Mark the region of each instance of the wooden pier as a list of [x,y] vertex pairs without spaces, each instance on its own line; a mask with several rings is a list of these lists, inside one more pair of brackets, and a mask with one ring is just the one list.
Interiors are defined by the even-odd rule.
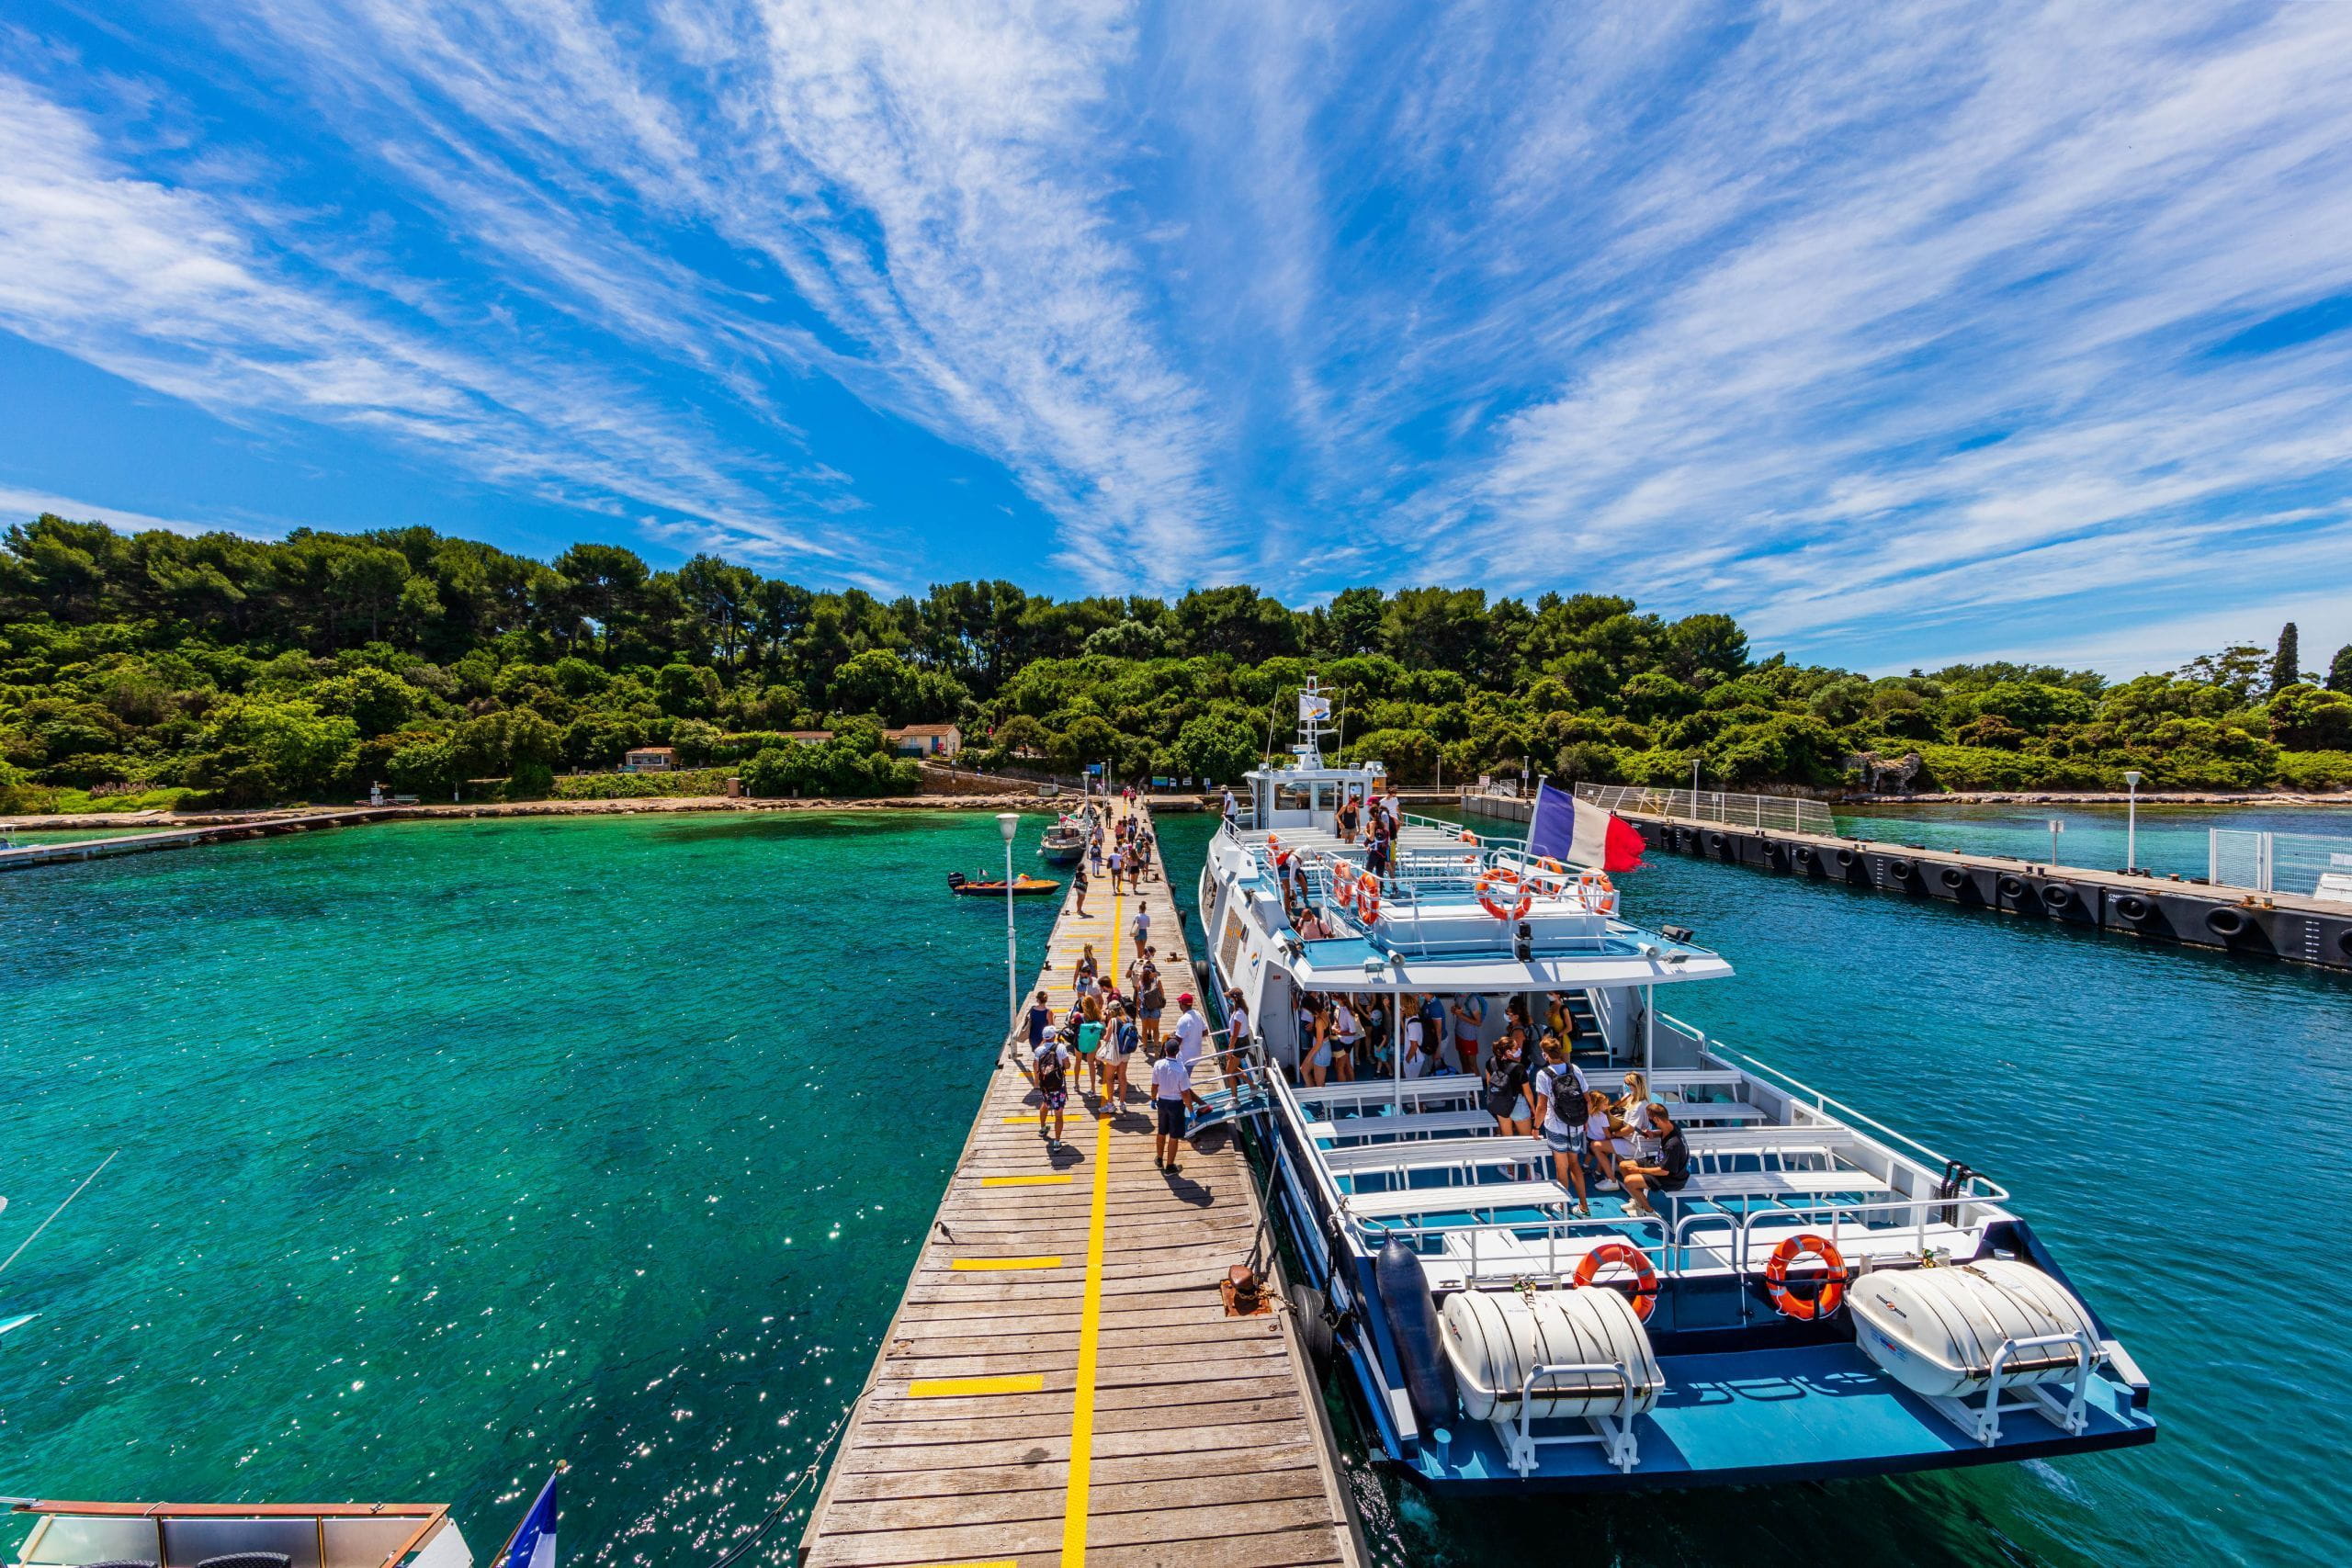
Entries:
[[356,824],[411,814],[404,809],[362,807],[345,811],[317,812],[243,818],[214,824],[158,829],[146,832],[112,832],[87,840],[0,848],[0,871],[62,863],[153,852],[237,840],[268,837]]
[[[1231,1317],[1218,1288],[1230,1265],[1273,1256],[1250,1167],[1233,1129],[1214,1126],[1198,1136],[1170,1176],[1153,1165],[1148,1061],[1132,1059],[1133,1099],[1124,1112],[1102,1115],[1073,1074],[1064,1146],[1049,1151],[1037,1121],[1037,1094],[1001,1050],[967,1140],[799,1546],[807,1568],[1295,1568],[1362,1562],[1317,1383],[1287,1309]],[[1091,942],[1108,979],[1121,982],[1136,961],[1127,928],[1139,903],[1148,912],[1172,1030],[1178,994],[1195,989],[1179,908],[1162,866],[1138,897],[1094,884],[1084,916],[1066,898],[1039,981],[1059,1014],[1073,999],[1072,966]]]

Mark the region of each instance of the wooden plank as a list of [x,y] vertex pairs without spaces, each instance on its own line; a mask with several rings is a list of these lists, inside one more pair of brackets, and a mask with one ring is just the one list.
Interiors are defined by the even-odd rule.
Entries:
[[[877,1568],[970,1561],[1049,1551],[1060,1543],[1062,1520],[1057,1517],[1046,1519],[999,1518],[954,1520],[888,1529],[839,1533],[828,1529],[808,1559],[808,1568]],[[1277,1499],[1103,1515],[1091,1518],[1089,1548],[1184,1542],[1217,1537],[1246,1537],[1329,1523],[1329,1513],[1322,1497]],[[1021,1494],[1006,1494],[1000,1499],[1009,1511],[1018,1511]],[[970,1507],[975,1500],[961,1500],[950,1506]]]

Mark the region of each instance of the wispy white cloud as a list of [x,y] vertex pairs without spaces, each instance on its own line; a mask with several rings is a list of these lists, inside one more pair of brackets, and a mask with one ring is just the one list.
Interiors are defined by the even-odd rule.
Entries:
[[428,460],[452,462],[487,481],[550,498],[621,498],[716,537],[790,556],[839,554],[831,529],[799,525],[778,496],[748,481],[743,472],[775,467],[763,454],[732,452],[623,375],[548,354],[484,321],[433,320],[357,276],[336,277],[300,265],[297,254],[309,238],[265,202],[144,176],[111,153],[91,118],[58,103],[21,78],[0,75],[0,324],[134,381],[233,419],[291,418],[373,431]]
[[[2282,578],[2352,604],[2352,332],[2267,352],[2210,352],[2247,325],[2352,289],[2352,11],[2330,6],[1933,6],[1894,13],[1503,6],[1371,12],[1330,4],[656,0],[639,12],[582,0],[258,0],[211,18],[221,43],[333,154],[331,188],[220,141],[162,85],[119,84],[172,125],[145,150],[62,86],[17,84],[0,141],[0,321],[149,385],[234,414],[366,426],[501,484],[639,518],[660,538],[808,557],[820,575],[898,588],[921,581],[923,521],[877,515],[867,493],[905,442],[845,434],[844,398],[992,460],[1051,522],[1050,539],[1013,538],[1001,569],[1045,587],[1160,590],[1245,576],[1304,600],[1354,580],[1632,592],[1662,610],[1727,609],[1803,655],[1897,663],[1905,638],[1953,650],[2013,646],[2020,616],[2078,646],[2170,646],[2234,605],[2269,615]],[[932,531],[1004,530],[998,491]]]

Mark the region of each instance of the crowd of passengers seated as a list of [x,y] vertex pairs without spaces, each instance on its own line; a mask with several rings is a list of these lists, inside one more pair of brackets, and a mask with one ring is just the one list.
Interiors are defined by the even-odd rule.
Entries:
[[[1533,1023],[1524,995],[1506,998],[1501,1031],[1492,1046],[1482,1049],[1487,1007],[1484,998],[1404,994],[1396,1002],[1402,1027],[1402,1077],[1415,1080],[1441,1071],[1477,1077],[1483,1109],[1495,1119],[1498,1135],[1543,1136],[1551,1153],[1556,1177],[1574,1195],[1578,1215],[1589,1215],[1591,1193],[1622,1190],[1632,1213],[1651,1214],[1650,1194],[1679,1190],[1689,1179],[1690,1155],[1684,1134],[1638,1070],[1627,1070],[1615,1095],[1593,1085],[1571,1056],[1579,1031],[1565,994],[1549,993],[1543,1024]],[[1298,1082],[1304,1087],[1399,1076],[1387,1003],[1384,996],[1306,993],[1297,1001]]]

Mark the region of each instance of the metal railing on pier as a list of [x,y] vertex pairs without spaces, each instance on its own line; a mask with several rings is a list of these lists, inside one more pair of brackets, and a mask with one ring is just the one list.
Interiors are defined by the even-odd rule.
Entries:
[[1579,784],[1575,790],[1578,797],[1611,811],[1657,816],[1764,830],[1787,831],[1834,837],[1837,829],[1829,809],[1822,801],[1800,797],[1655,788],[1650,786]]

